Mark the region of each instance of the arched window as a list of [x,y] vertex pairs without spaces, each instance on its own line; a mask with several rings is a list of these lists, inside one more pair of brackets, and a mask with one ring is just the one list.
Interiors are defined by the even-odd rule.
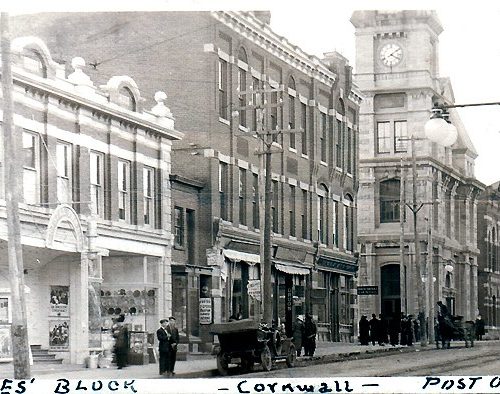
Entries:
[[[247,101],[246,99],[247,95],[243,94],[247,89],[247,72],[245,68],[240,64],[238,68],[237,81],[237,87],[239,95],[239,108],[245,108]],[[246,110],[240,109],[239,112],[239,124],[243,127],[247,127],[247,119]],[[246,65],[248,64],[248,60],[246,52],[244,48],[240,48],[238,55],[238,60]]]
[[38,51],[31,49],[27,48],[23,50],[23,65],[26,70],[41,77],[47,78],[47,68],[45,63],[42,57]]
[[[288,102],[289,116],[288,127],[291,129],[295,129],[295,94],[289,94],[289,104]],[[289,145],[291,149],[296,149],[296,140],[295,135],[293,132],[289,134]],[[296,91],[296,86],[295,81],[291,75],[288,82],[288,88]]]
[[345,237],[344,236],[345,242],[345,249],[348,251],[354,251],[354,201],[351,195],[348,194],[344,197],[348,204],[344,206],[345,210],[344,215],[345,223],[344,227]]
[[119,91],[119,104],[124,107],[130,110],[135,112],[137,110],[136,101],[134,95],[131,90],[127,87],[122,87]]
[[380,182],[379,194],[380,200],[380,223],[398,222],[400,218],[400,179],[390,179]]

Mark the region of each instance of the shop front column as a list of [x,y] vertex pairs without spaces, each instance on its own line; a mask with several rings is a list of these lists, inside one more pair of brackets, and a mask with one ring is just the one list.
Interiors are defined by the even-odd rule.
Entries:
[[76,261],[70,265],[70,288],[74,289],[70,297],[70,310],[72,311],[70,321],[70,362],[73,364],[82,364],[89,353],[89,337],[88,318],[89,314],[88,299],[88,270],[89,262],[87,253],[83,252],[81,255],[80,262]]

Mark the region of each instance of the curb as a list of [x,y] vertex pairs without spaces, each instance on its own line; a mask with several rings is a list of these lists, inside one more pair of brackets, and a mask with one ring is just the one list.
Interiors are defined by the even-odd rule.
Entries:
[[[390,353],[407,353],[421,351],[433,350],[435,347],[429,346],[424,348],[413,346],[415,347],[391,347],[372,350],[330,354],[314,357],[302,358],[296,361],[295,368],[298,368],[315,365],[353,360],[357,360],[375,358]],[[196,371],[176,374],[175,378],[200,378],[221,377],[217,369],[209,369],[211,370]],[[288,368],[284,362],[278,362],[273,365],[273,370],[278,370]],[[263,372],[257,369],[255,372]],[[240,370],[237,368],[232,368],[234,370]],[[227,376],[231,378],[231,373]]]

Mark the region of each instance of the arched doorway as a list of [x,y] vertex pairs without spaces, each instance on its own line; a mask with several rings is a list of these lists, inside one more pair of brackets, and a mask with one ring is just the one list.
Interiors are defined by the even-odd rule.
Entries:
[[399,264],[389,264],[381,267],[381,312],[385,317],[400,316],[401,310],[400,278],[400,268]]

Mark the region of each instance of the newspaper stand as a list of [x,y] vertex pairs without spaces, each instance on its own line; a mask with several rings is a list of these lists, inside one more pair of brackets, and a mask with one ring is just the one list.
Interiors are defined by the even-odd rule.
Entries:
[[211,328],[211,333],[217,335],[219,340],[220,348],[217,354],[217,367],[220,374],[226,376],[228,372],[229,364],[238,364],[246,371],[250,371],[255,363],[260,363],[265,371],[271,371],[273,364],[276,360],[285,360],[289,368],[293,367],[296,359],[296,349],[290,338],[282,335],[279,330],[260,324],[252,319],[244,319],[223,323],[213,324]]

